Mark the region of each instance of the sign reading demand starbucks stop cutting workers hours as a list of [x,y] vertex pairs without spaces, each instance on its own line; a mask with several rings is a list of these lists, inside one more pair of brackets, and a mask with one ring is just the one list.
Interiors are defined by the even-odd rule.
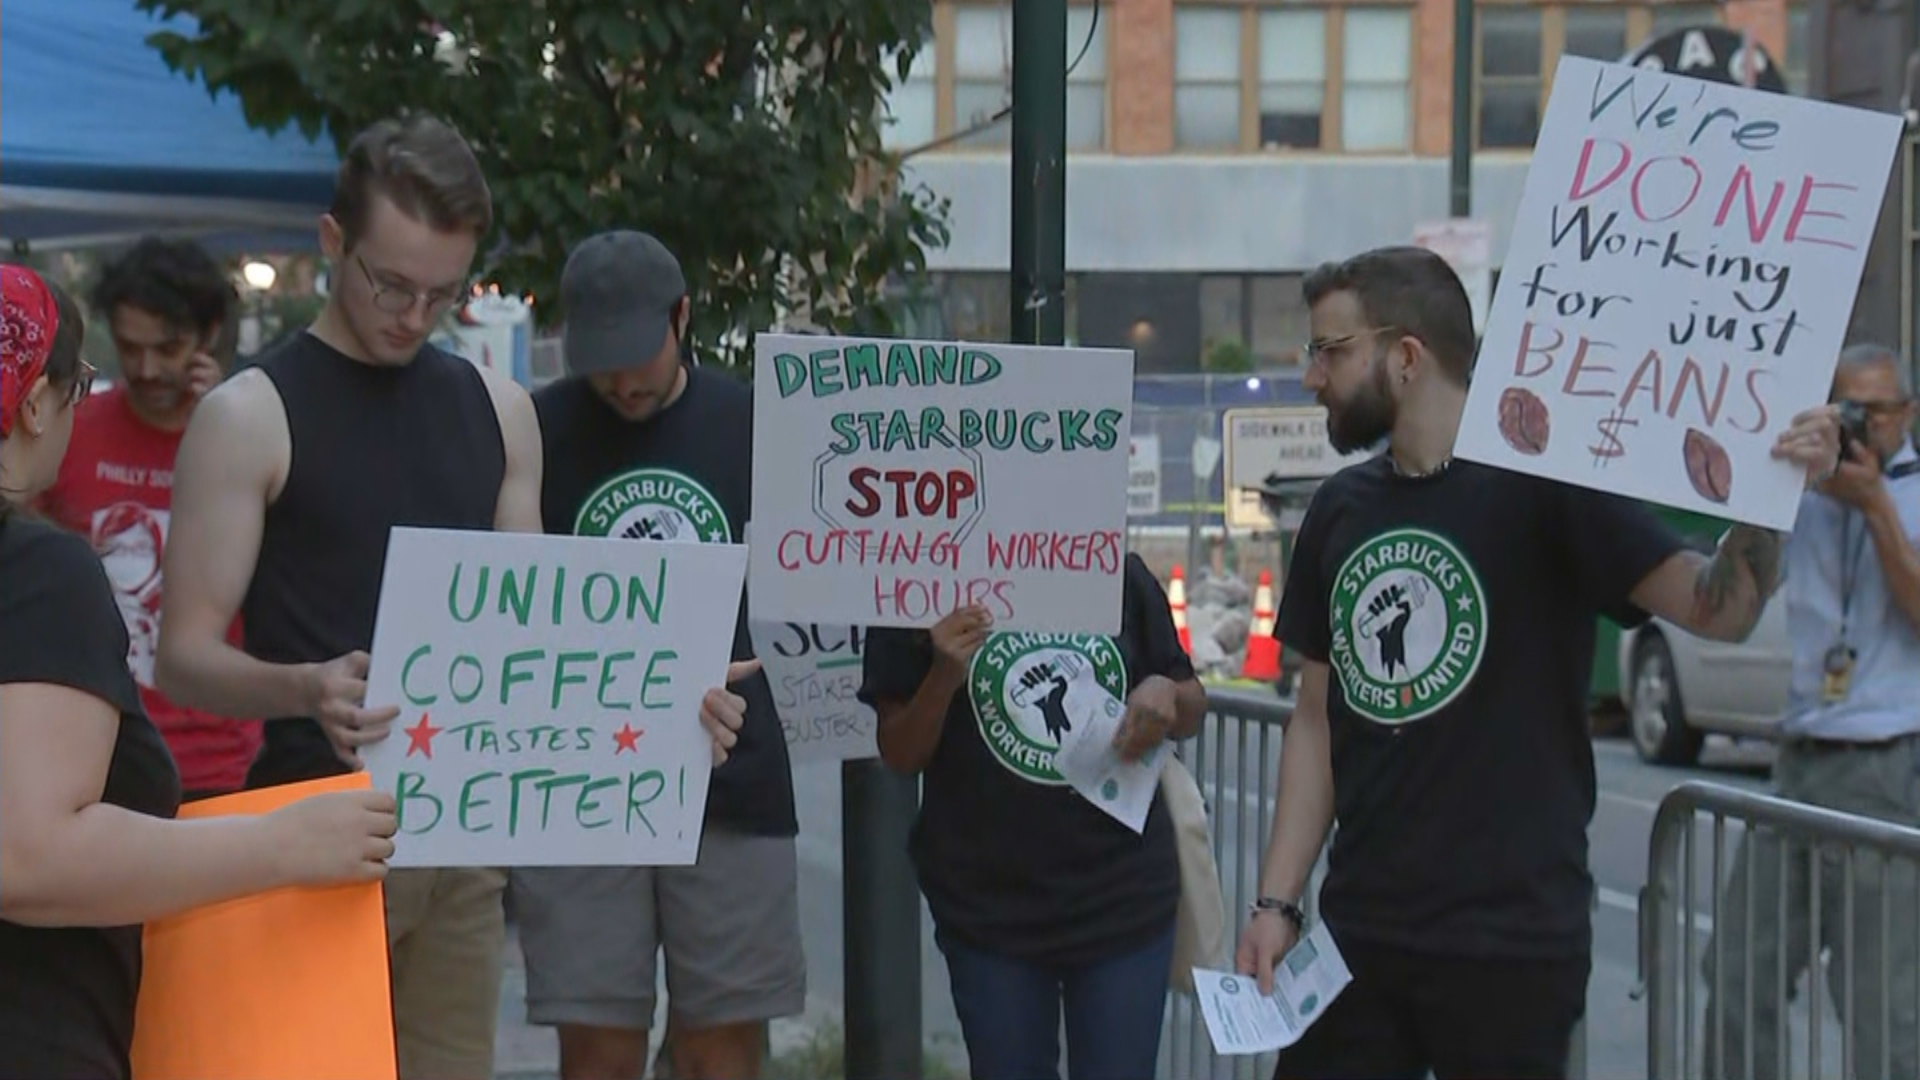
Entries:
[[1112,634],[1119,632],[1127,515],[1133,360],[1131,351],[761,334],[756,337],[753,501],[749,601],[755,621],[929,628],[956,607],[979,603],[993,613],[997,629]]
[[400,824],[395,866],[691,865],[698,852],[711,767],[711,740],[697,718],[705,691],[725,682],[747,556],[743,546],[398,527],[390,535],[366,697],[368,707],[399,706],[391,737],[361,751],[375,785],[397,797]]

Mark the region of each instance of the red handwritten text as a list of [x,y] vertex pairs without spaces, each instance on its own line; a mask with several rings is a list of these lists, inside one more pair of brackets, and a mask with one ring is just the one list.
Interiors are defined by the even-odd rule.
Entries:
[[984,605],[997,618],[1004,619],[1013,617],[1013,584],[1010,580],[991,578],[934,577],[922,578],[876,575],[873,582],[875,615],[882,618],[903,618],[916,621],[945,616],[960,607],[977,604]]
[[[1671,220],[1693,207],[1708,181],[1697,160],[1687,155],[1662,155],[1645,158],[1635,166],[1634,150],[1622,141],[1589,137],[1584,143],[1566,199],[1574,204],[1591,198],[1630,175],[1626,189],[1633,212],[1643,222],[1654,223]],[[1766,239],[1789,183],[1773,180],[1765,211],[1760,210],[1753,170],[1741,164],[1723,188],[1716,184],[1714,190],[1721,192],[1714,224],[1723,228],[1738,201],[1745,200],[1747,238],[1757,243]],[[1807,233],[1810,219],[1846,220],[1843,214],[1814,207],[1816,192],[1857,190],[1851,185],[1821,181],[1804,173],[1797,181],[1798,192],[1787,216],[1781,239],[1787,243],[1813,244],[1850,249],[1857,246],[1850,242]],[[1596,151],[1612,155],[1612,164],[1596,169]]]
[[[1666,379],[1672,358],[1650,348],[1622,383],[1620,369],[1606,362],[1614,346],[1579,335],[1569,350],[1568,334],[1551,326],[1530,322],[1524,324],[1515,357],[1514,374],[1521,379],[1543,378],[1564,360],[1565,366],[1560,391],[1567,396],[1610,399],[1623,411],[1645,393],[1654,411],[1674,419],[1691,396],[1696,421],[1709,430],[1724,418],[1733,372],[1726,363],[1711,364],[1712,371],[1691,355],[1680,356],[1669,394]],[[1738,382],[1754,415],[1749,423],[1726,415],[1727,426],[1754,435],[1768,427],[1769,415],[1759,383],[1772,375],[1763,368],[1750,368]]]
[[1083,534],[1028,532],[1004,534],[989,533],[987,537],[988,567],[999,570],[1090,571],[1110,574],[1119,572],[1124,554],[1123,535],[1117,531],[1097,531]]
[[890,504],[894,518],[906,518],[913,512],[922,517],[943,516],[950,520],[959,516],[961,504],[977,494],[977,482],[970,472],[960,469],[925,471],[903,469],[883,471],[863,465],[850,471],[849,482],[856,495],[844,503],[849,512],[863,519],[879,514]]

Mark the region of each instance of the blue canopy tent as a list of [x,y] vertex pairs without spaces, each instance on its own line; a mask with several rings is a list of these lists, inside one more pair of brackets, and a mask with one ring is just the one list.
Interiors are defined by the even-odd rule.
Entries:
[[193,235],[214,248],[296,251],[314,246],[316,221],[331,199],[337,157],[329,140],[310,142],[291,126],[274,135],[247,127],[239,101],[229,93],[213,99],[203,85],[171,70],[145,38],[181,20],[163,21],[133,7],[133,0],[7,0],[0,28],[0,239],[13,249],[55,250],[120,243],[147,232]]

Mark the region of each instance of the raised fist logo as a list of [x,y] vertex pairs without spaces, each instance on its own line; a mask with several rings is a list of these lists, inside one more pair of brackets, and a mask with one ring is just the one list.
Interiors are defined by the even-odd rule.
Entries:
[[622,534],[623,538],[671,541],[677,537],[679,531],[678,522],[668,515],[660,514],[646,514],[625,529]]
[[1040,710],[1048,737],[1057,743],[1064,733],[1071,731],[1072,726],[1064,705],[1069,683],[1052,662],[1042,662],[1029,668],[1019,676],[1019,692],[1016,698],[1024,698],[1024,706]]
[[1372,626],[1371,636],[1378,642],[1381,667],[1386,675],[1392,676],[1397,667],[1403,673],[1407,670],[1405,644],[1405,631],[1418,601],[1409,589],[1399,582],[1382,589],[1369,604],[1362,624]]

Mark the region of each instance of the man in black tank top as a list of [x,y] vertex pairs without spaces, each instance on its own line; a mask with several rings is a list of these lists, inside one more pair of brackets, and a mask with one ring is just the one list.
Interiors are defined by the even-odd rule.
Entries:
[[[320,242],[333,270],[330,302],[314,325],[208,395],[197,411],[178,454],[157,680],[174,700],[221,715],[271,717],[248,787],[280,784],[357,770],[356,748],[384,738],[397,710],[362,707],[388,533],[395,526],[540,531],[541,440],[530,397],[519,385],[425,343],[438,317],[465,295],[478,242],[491,228],[490,194],[470,149],[456,132],[436,120],[415,116],[376,125],[357,137],[344,158],[332,211],[321,220]],[[490,1080],[504,938],[502,871],[483,869],[396,869],[385,882],[401,1080]],[[226,644],[226,631],[236,614],[243,616],[245,652]]]

